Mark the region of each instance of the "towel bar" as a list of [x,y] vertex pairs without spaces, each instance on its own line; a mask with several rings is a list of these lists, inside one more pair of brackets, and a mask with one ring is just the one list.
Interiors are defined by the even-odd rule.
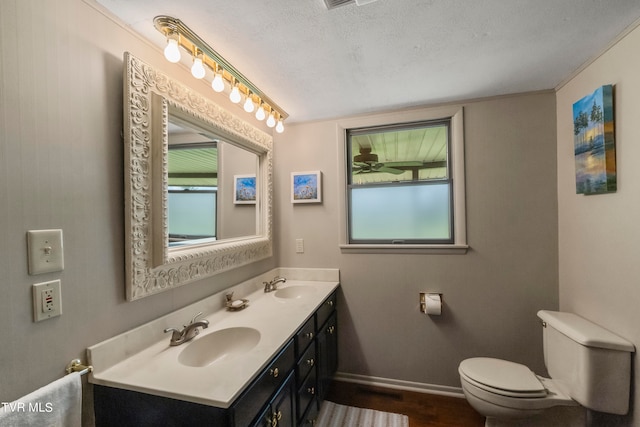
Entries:
[[73,359],[67,366],[65,370],[67,374],[69,374],[75,372],[79,372],[81,376],[82,375],[93,371],[93,367],[90,365],[83,365],[80,360],[81,359]]

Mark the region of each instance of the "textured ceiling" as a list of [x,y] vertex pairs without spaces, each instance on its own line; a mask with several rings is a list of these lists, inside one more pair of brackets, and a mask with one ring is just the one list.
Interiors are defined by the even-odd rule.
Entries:
[[361,6],[354,3],[328,10],[323,0],[172,0],[96,0],[134,30],[160,47],[165,47],[165,38],[153,28],[153,17],[163,14],[178,18],[198,34],[289,114],[288,123],[338,117],[405,107],[554,88],[586,62],[602,51],[621,33],[640,18],[640,0],[380,0]]

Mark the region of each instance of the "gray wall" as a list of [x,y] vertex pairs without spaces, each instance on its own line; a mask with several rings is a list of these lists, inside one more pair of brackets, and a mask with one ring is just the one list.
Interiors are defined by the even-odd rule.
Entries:
[[[11,401],[61,377],[68,362],[77,357],[84,359],[87,347],[275,267],[275,258],[131,303],[124,300],[123,162],[122,119],[123,51],[128,51],[189,85],[199,84],[203,92],[215,95],[205,83],[194,83],[187,70],[167,63],[160,49],[151,46],[80,0],[1,0],[0,6],[0,198],[0,402]],[[62,228],[64,233],[65,267],[64,272],[30,276],[27,267],[26,230]],[[63,316],[39,323],[32,322],[31,284],[62,279]],[[220,96],[217,101],[223,106],[227,100]]]
[[257,175],[258,165],[258,159],[255,154],[239,148],[227,142],[218,142],[219,154],[222,164],[219,168],[218,197],[219,220],[218,225],[218,239],[235,238],[245,236],[252,236],[256,234],[257,215],[256,204],[234,204],[234,175]]
[[[284,134],[275,136],[276,204],[276,246],[280,265],[290,267],[338,266],[341,272],[342,294],[340,300],[340,372],[440,386],[460,387],[456,366],[464,358],[481,355],[500,357],[525,363],[538,372],[544,373],[540,327],[536,315],[538,309],[558,309],[558,291],[555,104],[554,93],[547,92],[464,103],[468,242],[471,248],[466,255],[384,255],[342,254],[339,248],[338,203],[344,192],[338,185],[337,175],[343,166],[337,163],[336,122],[332,120],[288,126]],[[321,170],[323,174],[323,203],[319,205],[294,205],[289,202],[291,171]],[[439,318],[430,318],[418,312],[420,291],[436,291],[444,294],[444,314]],[[305,253],[295,254],[296,238],[305,239]]]
[[[640,48],[640,29],[636,28],[557,91],[557,137],[559,216],[559,292],[561,309],[577,313],[626,338],[640,348],[640,291],[638,254],[640,250],[640,228],[637,221],[640,216],[640,169],[637,162],[640,157],[640,131],[638,127],[640,88],[640,58],[637,54]],[[572,104],[604,84],[614,84],[615,135],[618,191],[612,194],[589,196],[576,194],[573,148],[573,131]],[[638,357],[633,355],[632,397],[630,414],[623,417],[595,414],[593,426],[640,426],[640,416],[638,412],[640,405],[640,370],[637,366]]]

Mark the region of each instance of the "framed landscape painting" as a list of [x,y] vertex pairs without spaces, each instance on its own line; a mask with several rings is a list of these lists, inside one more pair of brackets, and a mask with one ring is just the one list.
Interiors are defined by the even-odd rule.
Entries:
[[311,171],[309,172],[293,172],[291,175],[291,183],[292,187],[291,192],[291,203],[321,203],[321,171]]
[[600,87],[593,92],[573,104],[574,136],[574,148],[576,175],[576,193],[588,195],[615,192],[617,188],[615,143],[614,136],[613,85],[606,85]]

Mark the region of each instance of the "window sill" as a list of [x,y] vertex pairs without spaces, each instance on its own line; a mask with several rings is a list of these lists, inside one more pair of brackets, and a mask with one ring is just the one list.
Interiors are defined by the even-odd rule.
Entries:
[[413,245],[391,244],[340,244],[341,253],[368,254],[435,254],[458,255],[462,255],[467,253],[469,246],[460,244],[434,245]]

